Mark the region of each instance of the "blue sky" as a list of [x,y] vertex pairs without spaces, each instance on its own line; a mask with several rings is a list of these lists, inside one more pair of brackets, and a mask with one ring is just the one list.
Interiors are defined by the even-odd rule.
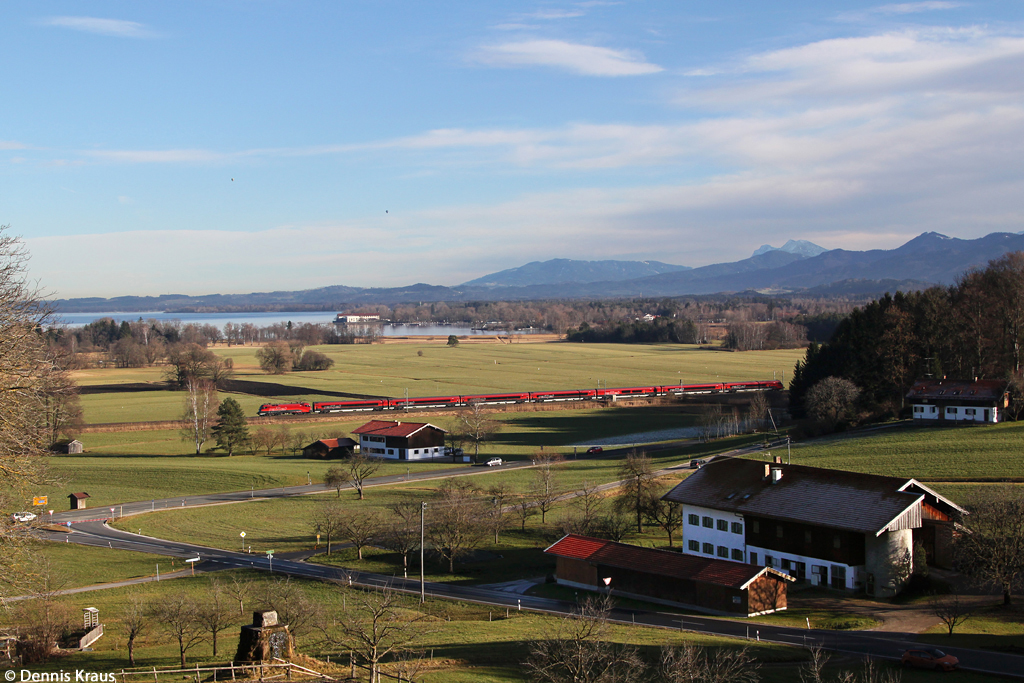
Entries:
[[551,258],[655,260],[694,266],[745,258],[761,244],[804,238],[830,248],[893,248],[927,229],[969,239],[995,231],[1024,231],[1024,6],[1019,0],[986,2],[930,1],[888,4],[849,2],[415,2],[58,2],[9,0],[0,5],[0,77],[6,104],[0,111],[0,222],[24,238],[33,256],[29,274],[60,297],[264,291],[332,285],[395,286],[419,282],[453,285],[493,271]]

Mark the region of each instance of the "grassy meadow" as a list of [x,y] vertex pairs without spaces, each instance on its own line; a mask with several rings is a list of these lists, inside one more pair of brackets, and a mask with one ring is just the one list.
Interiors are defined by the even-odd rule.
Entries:
[[[788,376],[803,350],[791,350],[733,353],[703,350],[690,345],[620,345],[552,343],[536,344],[478,344],[449,348],[442,341],[403,344],[357,345],[331,345],[312,347],[336,361],[332,370],[317,372],[295,372],[273,376],[260,372],[253,346],[214,347],[216,354],[233,359],[235,379],[271,382],[297,388],[292,395],[276,397],[274,401],[339,399],[322,391],[389,397],[417,396],[583,388],[758,379]],[[81,397],[86,423],[176,420],[181,413],[181,393],[156,391],[135,393],[91,394]],[[81,386],[162,381],[164,366],[144,368],[79,370],[72,375]],[[236,395],[250,416],[265,399]]]
[[[429,600],[422,606],[414,596],[400,599],[403,615],[423,620],[413,647],[429,661],[427,674],[416,679],[428,682],[469,681],[522,682],[526,680],[519,665],[527,655],[527,642],[554,633],[559,619],[524,611],[508,613],[484,606],[456,602]],[[63,599],[76,617],[86,605],[98,608],[106,633],[89,652],[74,652],[43,665],[32,665],[32,671],[55,671],[81,668],[101,672],[128,669],[125,634],[121,622],[123,606],[130,594],[151,605],[181,592],[202,601],[209,600],[212,592],[229,586],[233,577],[252,581],[242,615],[236,602],[225,594],[226,602],[233,606],[232,626],[219,635],[219,651],[215,658],[208,638],[187,653],[189,664],[228,661],[234,653],[240,626],[251,622],[251,612],[267,603],[265,596],[283,591],[280,581],[265,574],[237,570],[69,596]],[[740,641],[662,629],[612,625],[608,640],[640,646],[653,660],[662,645],[678,645],[688,642],[707,647],[741,647]],[[329,623],[341,619],[362,596],[362,592],[316,581],[292,580],[290,585],[319,607]],[[317,659],[308,664],[329,675],[342,676],[348,672],[348,651],[342,646],[323,643],[318,633],[308,626],[297,633],[298,652]],[[178,666],[177,644],[152,621],[136,645],[136,666],[140,669]],[[805,656],[797,649],[763,643],[755,645],[757,657],[770,662],[801,662]],[[14,620],[17,612],[5,612],[0,620]],[[180,680],[180,676],[169,676],[162,680]],[[328,634],[338,634],[328,625]]]

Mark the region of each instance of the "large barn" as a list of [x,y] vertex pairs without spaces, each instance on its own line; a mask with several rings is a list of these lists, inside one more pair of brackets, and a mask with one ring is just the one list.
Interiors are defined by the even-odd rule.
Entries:
[[568,534],[543,552],[556,557],[556,580],[559,584],[590,591],[602,592],[685,608],[712,614],[754,616],[787,609],[787,584],[794,580],[785,574],[770,568],[684,555],[675,552],[646,548],[573,534]]
[[966,511],[914,479],[889,477],[812,467],[729,458],[708,463],[664,496],[665,500],[682,504],[683,553],[776,568],[803,582],[845,590],[862,590],[872,595],[891,596],[901,589],[897,562],[913,553],[914,543],[922,543],[931,565],[950,566],[953,524]]
[[364,455],[389,459],[408,460],[427,459],[444,455],[444,442],[446,430],[427,423],[373,420],[352,431],[360,437],[360,452]]

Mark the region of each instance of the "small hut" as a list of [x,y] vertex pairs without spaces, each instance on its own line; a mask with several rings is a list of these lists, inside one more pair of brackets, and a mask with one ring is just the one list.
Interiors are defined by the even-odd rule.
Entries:
[[50,447],[53,452],[64,454],[82,454],[84,451],[84,444],[76,439],[74,440],[57,442]]
[[329,439],[321,439],[307,446],[303,450],[303,457],[308,458],[314,458],[327,459],[348,457],[352,455],[356,446],[356,442],[350,438],[331,438]]
[[70,510],[75,510],[86,509],[87,505],[85,499],[91,498],[87,492],[69,493]]

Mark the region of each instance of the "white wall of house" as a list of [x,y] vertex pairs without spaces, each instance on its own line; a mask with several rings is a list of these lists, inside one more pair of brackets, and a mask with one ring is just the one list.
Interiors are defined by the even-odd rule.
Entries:
[[388,459],[403,460],[418,460],[436,457],[443,455],[443,446],[407,449],[387,447],[384,437],[369,435],[360,435],[360,452],[366,455]]
[[995,423],[1000,421],[1000,413],[998,407],[970,406],[953,406],[913,405],[913,419],[922,419],[933,420],[944,419],[948,421],[961,421]]
[[843,576],[843,586],[851,590],[859,588],[858,582],[863,581],[864,567],[838,564],[818,558],[787,553],[745,545],[745,519],[741,514],[684,504],[682,522],[682,550],[684,554],[769,566],[795,577],[798,575],[796,563],[801,562],[805,563],[805,579],[816,585],[820,583],[832,585],[832,578],[838,574]]
[[682,549],[685,554],[742,562],[746,562],[745,523],[743,516],[739,514],[684,504],[682,508],[683,514]]

